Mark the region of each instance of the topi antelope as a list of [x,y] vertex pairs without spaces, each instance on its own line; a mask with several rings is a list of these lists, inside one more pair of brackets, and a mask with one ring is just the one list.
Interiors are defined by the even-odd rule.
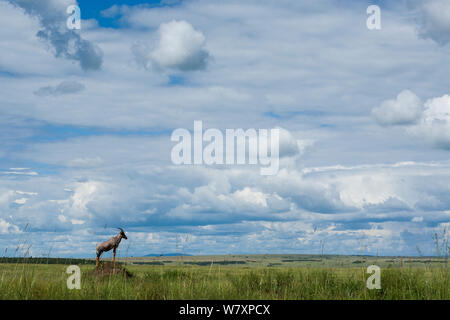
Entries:
[[96,246],[96,254],[97,252],[96,264],[97,268],[99,264],[99,259],[102,253],[105,252],[109,251],[113,248],[113,267],[115,270],[115,262],[116,250],[120,243],[122,238],[126,239],[127,241],[127,237],[125,234],[124,230],[121,228],[116,228],[120,230],[120,231],[117,235],[112,237],[108,240]]

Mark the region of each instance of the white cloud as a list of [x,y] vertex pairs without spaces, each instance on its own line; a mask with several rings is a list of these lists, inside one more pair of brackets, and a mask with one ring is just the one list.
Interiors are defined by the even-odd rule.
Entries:
[[0,218],[0,234],[12,234],[19,233],[21,232],[19,228],[16,226]]
[[442,45],[447,44],[450,40],[450,2],[447,0],[428,0],[426,1],[418,0],[411,1],[417,10],[418,33],[422,38],[429,38]]
[[408,90],[404,90],[397,95],[396,99],[392,100],[387,100],[383,102],[380,106],[372,110],[372,114],[378,122],[382,125],[401,125],[410,124],[416,122],[420,117],[422,110],[422,103],[419,97],[418,97],[412,92]]
[[13,201],[17,204],[25,204],[27,202],[28,198],[20,198]]
[[450,96],[446,94],[440,97],[433,98],[428,100],[422,105],[419,98],[409,90],[405,90],[398,95],[396,100],[388,100],[382,103],[381,106],[372,110],[372,114],[380,125],[404,125],[408,134],[413,138],[423,141],[442,149],[450,149]]
[[71,219],[71,223],[74,225],[81,225],[85,224],[85,221],[83,220],[75,219]]
[[[417,225],[448,220],[448,208],[450,198],[445,196],[448,192],[450,173],[448,163],[409,163],[382,165],[341,166],[320,168],[308,168],[303,174],[296,170],[282,169],[277,177],[262,177],[256,172],[233,168],[229,170],[156,166],[147,164],[131,167],[126,165],[92,170],[88,176],[96,176],[97,180],[74,183],[73,189],[77,196],[67,195],[62,188],[69,180],[85,175],[85,169],[67,168],[64,173],[65,179],[37,177],[27,179],[40,179],[42,192],[19,209],[15,207],[9,210],[22,225],[29,220],[31,225],[46,230],[57,229],[66,234],[76,227],[93,233],[102,230],[105,223],[109,226],[122,225],[126,229],[144,230],[142,240],[155,245],[150,251],[163,252],[172,252],[168,240],[177,233],[190,233],[197,237],[198,243],[191,248],[204,250],[207,241],[218,241],[222,244],[216,248],[219,252],[230,250],[234,242],[222,237],[233,236],[237,242],[241,243],[240,250],[251,250],[252,245],[263,246],[267,251],[270,246],[279,253],[292,239],[303,238],[298,248],[312,252],[318,238],[341,245],[334,252],[351,253],[352,241],[357,241],[363,235],[381,249],[392,250],[393,234],[397,234],[410,221]],[[50,202],[45,200],[50,196],[48,186],[61,190],[61,200]],[[130,250],[144,253],[149,249],[134,242]],[[422,204],[432,198],[438,200],[437,206],[427,208]],[[170,225],[173,235],[165,235],[162,225]],[[320,225],[320,234],[312,233],[313,225]],[[106,178],[112,186],[97,182]],[[30,218],[35,217],[38,210],[40,224]],[[377,227],[368,225],[372,219],[377,221]],[[431,226],[416,232],[431,232]],[[409,225],[408,230],[412,233],[415,227]],[[86,253],[93,248],[86,245]],[[148,228],[153,235],[148,239]]]
[[395,190],[395,185],[396,181],[391,179],[390,176],[384,173],[368,174],[362,173],[364,174],[353,174],[349,176],[344,176],[339,179],[340,191],[339,195],[344,204],[350,207],[354,207],[363,208],[369,205],[377,205],[385,202],[394,197],[398,197]]
[[18,190],[14,191],[18,194],[23,195],[38,195],[38,193],[34,192],[27,192]]
[[148,52],[148,47],[144,44],[136,44],[132,47],[132,51],[138,64],[142,65],[148,69],[148,62],[158,68],[164,68],[175,69],[185,71],[204,69],[209,58],[209,54],[204,47],[205,45],[205,36],[199,31],[195,30],[191,24],[183,20],[179,21],[174,20],[160,25],[158,31],[158,41],[156,46],[152,51]]
[[255,191],[248,187],[243,188],[245,189],[235,191],[234,195],[237,199],[256,205],[264,207],[267,207],[267,200],[268,196],[259,191]]
[[[413,88],[416,82],[409,74],[413,69],[416,74],[425,73],[435,79],[445,72],[443,67],[446,56],[442,51],[431,51],[423,41],[417,41],[413,27],[397,21],[386,39],[367,37],[364,28],[351,28],[351,21],[360,21],[360,14],[351,10],[342,12],[332,5],[267,2],[263,4],[254,1],[244,4],[237,1],[214,3],[207,1],[195,1],[171,8],[132,7],[119,22],[128,28],[109,29],[105,28],[82,29],[83,36],[101,45],[106,57],[101,71],[92,75],[83,74],[83,78],[76,78],[77,68],[62,60],[44,59],[39,46],[29,37],[38,26],[33,25],[20,32],[20,38],[7,28],[9,21],[2,24],[1,38],[8,38],[4,45],[12,54],[0,56],[0,65],[9,72],[33,73],[40,77],[3,80],[0,86],[0,93],[12,106],[8,111],[13,114],[43,120],[50,123],[137,129],[187,127],[195,119],[207,118],[210,126],[248,127],[261,126],[269,122],[264,112],[307,111],[322,112],[323,116],[308,117],[308,122],[294,114],[290,119],[280,118],[278,124],[291,130],[290,126],[315,127],[337,119],[323,119],[331,112],[339,112],[340,122],[350,121],[347,116],[365,112],[378,101],[379,92],[397,93],[399,85]],[[134,67],[129,49],[134,41],[150,43],[143,54],[145,62],[151,61],[150,56],[159,46],[157,29],[163,24],[173,20],[188,21],[196,32],[202,32],[207,40],[204,49],[215,59],[204,72],[183,73],[182,85],[167,87],[168,74],[172,71],[147,73]],[[53,76],[52,87],[68,75],[87,86],[83,94],[61,96],[54,99],[38,99],[31,93]],[[335,39],[343,34],[347,36],[340,40],[341,46],[333,45],[334,55],[321,54],[329,49],[329,42],[316,39]],[[420,85],[437,91],[446,86],[445,81],[432,85],[426,80]],[[220,88],[247,96],[245,100],[212,89]],[[398,46],[407,47],[414,55],[399,54]],[[318,7],[322,9],[327,18],[321,21]],[[18,89],[23,93],[20,98],[12,96]],[[390,73],[390,83],[386,82],[383,75]],[[22,15],[29,22],[37,19]],[[307,6],[314,10],[300,10]],[[252,126],[246,120],[252,118]],[[264,98],[269,94],[271,99]]]
[[36,95],[41,96],[55,96],[76,93],[82,91],[85,87],[84,85],[76,81],[64,81],[55,86],[47,86],[39,88],[38,90],[34,92]]
[[7,0],[11,3],[22,8],[28,14],[39,19],[42,29],[37,32],[36,36],[40,39],[46,41],[51,47],[55,57],[62,57],[71,60],[78,61],[83,70],[97,70],[101,68],[103,57],[103,52],[96,44],[90,41],[83,39],[77,31],[67,29],[66,22],[68,16],[66,12],[67,7],[72,4],[76,4],[76,0],[66,0],[62,1],[50,0],[31,1],[27,0]]
[[3,171],[5,172],[0,172],[0,174],[11,175],[29,175],[34,176],[38,175],[38,173],[34,171]]
[[439,147],[446,149],[450,149],[450,95],[444,95],[444,96],[431,99],[426,101],[424,110],[421,118],[418,124],[409,128],[408,131],[413,137],[418,137],[419,139],[423,139]]
[[101,186],[101,183],[94,181],[88,181],[86,182],[81,182],[76,185],[73,195],[71,197],[71,210],[74,212],[83,213],[87,210],[86,206]]
[[307,141],[301,140],[296,140],[290,131],[283,128],[278,127],[279,131],[279,153],[280,157],[291,156],[295,156],[304,151],[309,145]]

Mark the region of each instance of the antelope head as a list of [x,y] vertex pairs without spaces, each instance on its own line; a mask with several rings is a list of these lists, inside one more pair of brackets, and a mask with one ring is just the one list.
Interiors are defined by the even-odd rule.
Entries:
[[120,236],[126,240],[127,240],[127,237],[123,229],[121,228],[116,228],[120,230]]

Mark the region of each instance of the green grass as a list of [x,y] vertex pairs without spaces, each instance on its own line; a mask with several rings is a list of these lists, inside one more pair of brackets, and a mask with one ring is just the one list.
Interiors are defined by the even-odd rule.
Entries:
[[82,273],[80,290],[67,290],[66,282],[69,275],[65,273],[67,265],[57,264],[0,263],[0,299],[444,299],[449,300],[450,275],[448,267],[444,265],[432,267],[428,265],[416,267],[405,266],[401,267],[386,267],[381,270],[381,290],[370,290],[366,288],[366,267],[359,265],[348,267],[330,267],[326,265],[321,267],[259,266],[244,266],[240,264],[199,266],[190,264],[180,264],[174,265],[126,265],[134,277],[126,278],[120,275],[97,277],[90,274],[94,267],[88,264],[80,265]]

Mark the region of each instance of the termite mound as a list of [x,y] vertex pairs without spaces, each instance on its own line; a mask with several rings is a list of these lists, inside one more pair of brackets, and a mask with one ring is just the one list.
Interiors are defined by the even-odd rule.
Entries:
[[113,267],[113,263],[109,262],[101,262],[98,267],[95,267],[91,272],[92,275],[97,276],[121,275],[122,275],[126,278],[131,278],[132,274],[124,267],[119,263],[116,263],[115,268]]

